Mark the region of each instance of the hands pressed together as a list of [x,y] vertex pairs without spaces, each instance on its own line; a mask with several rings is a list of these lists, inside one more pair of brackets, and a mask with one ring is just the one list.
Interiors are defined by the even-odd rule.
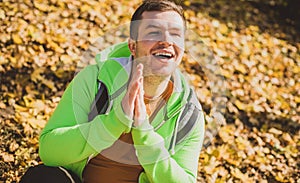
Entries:
[[125,114],[131,119],[133,119],[133,127],[137,127],[141,125],[145,122],[147,117],[146,108],[144,101],[144,97],[143,78],[143,66],[142,64],[138,64],[136,68],[137,69],[133,69],[131,79],[129,82],[128,88],[126,93],[122,101],[122,107]]

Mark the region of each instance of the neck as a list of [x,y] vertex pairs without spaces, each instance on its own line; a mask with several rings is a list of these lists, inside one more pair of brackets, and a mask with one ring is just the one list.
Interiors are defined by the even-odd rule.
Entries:
[[166,89],[168,85],[170,78],[170,76],[166,77],[156,76],[145,76],[144,79],[144,88],[145,96],[144,94],[145,99],[151,100],[155,100],[159,98]]

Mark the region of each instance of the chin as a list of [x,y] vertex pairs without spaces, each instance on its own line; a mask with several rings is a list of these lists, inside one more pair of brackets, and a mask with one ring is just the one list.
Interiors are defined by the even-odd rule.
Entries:
[[152,71],[152,74],[155,75],[163,77],[167,77],[171,75],[172,75],[176,68],[159,68],[161,69]]

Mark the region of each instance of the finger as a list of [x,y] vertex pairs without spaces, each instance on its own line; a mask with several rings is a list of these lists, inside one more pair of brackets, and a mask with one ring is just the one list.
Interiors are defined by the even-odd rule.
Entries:
[[142,94],[141,89],[141,85],[139,82],[139,87],[135,101],[135,106],[134,106],[136,110],[136,113],[135,113],[137,117],[139,117],[141,113],[141,96]]
[[140,83],[136,82],[133,84],[129,87],[128,86],[128,91],[127,91],[129,99],[129,103],[132,104],[133,104],[134,101],[138,93],[139,88],[139,84]]
[[144,101],[144,92],[143,83],[143,79],[142,77],[140,81],[139,92],[139,96],[138,94],[139,98],[139,104],[141,107],[143,111],[143,112],[147,110],[146,109]]
[[[142,63],[139,63],[137,66],[137,70],[141,71],[142,72],[143,72],[143,67],[144,67]],[[141,74],[142,74],[143,73],[141,73]]]
[[134,102],[135,104],[134,108],[135,108],[134,114],[137,119],[140,113],[139,104],[139,97],[137,97]]
[[134,70],[132,74],[134,75],[131,77],[133,77],[133,81],[135,82],[139,80],[143,75],[143,63],[142,65],[141,63],[137,65],[135,70]]
[[135,105],[134,110],[134,126],[138,126],[138,120],[139,116],[138,118],[140,112],[139,107],[138,105],[139,101],[138,97],[137,97],[134,102],[134,107]]
[[[139,89],[135,102],[135,107],[134,120],[134,124],[135,126],[139,126],[144,123],[145,119],[147,118],[146,109],[143,96],[144,96],[143,87],[141,86],[140,85]],[[142,81],[140,84],[142,85]]]
[[142,113],[140,102],[140,91],[139,89],[138,96],[137,96],[135,101],[134,120],[134,126],[136,126],[136,127],[141,125],[143,121],[142,116],[143,116]]
[[129,84],[128,90],[129,94],[129,100],[133,102],[135,99],[136,98],[140,83],[143,78],[143,66],[142,64],[138,64],[136,68],[136,70],[133,74],[132,78]]

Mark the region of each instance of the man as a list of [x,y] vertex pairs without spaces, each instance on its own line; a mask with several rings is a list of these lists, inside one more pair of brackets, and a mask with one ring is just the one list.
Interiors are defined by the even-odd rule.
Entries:
[[[77,174],[83,182],[169,182],[196,182],[199,153],[201,149],[204,133],[204,123],[203,114],[199,103],[193,94],[193,105],[199,112],[194,126],[180,143],[175,144],[179,123],[180,115],[183,115],[183,109],[190,96],[190,88],[177,68],[180,63],[184,53],[185,20],[181,8],[172,2],[164,0],[151,0],[143,2],[133,15],[130,27],[130,38],[125,48],[131,52],[129,57],[116,57],[88,66],[75,77],[66,90],[58,106],[40,136],[40,157],[46,166],[62,167]],[[110,103],[109,109],[106,113],[97,115],[89,121],[89,113],[99,86],[106,88],[110,95],[121,91]],[[120,90],[121,86],[126,86],[125,90]],[[124,51],[124,47],[117,52]],[[101,81],[101,85],[96,81]]]

